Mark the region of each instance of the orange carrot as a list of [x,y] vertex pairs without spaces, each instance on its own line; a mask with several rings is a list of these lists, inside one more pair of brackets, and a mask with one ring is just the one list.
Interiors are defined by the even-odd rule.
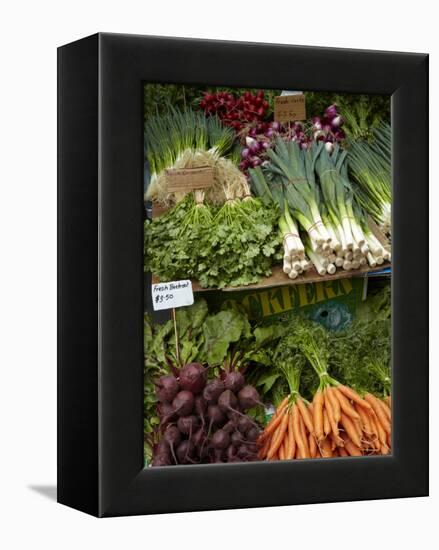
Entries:
[[387,444],[382,444],[381,449],[381,454],[384,455],[388,455],[390,452],[390,450]]
[[300,396],[297,400],[297,405],[306,427],[309,433],[314,433],[314,428],[312,416],[306,405],[301,397]]
[[376,416],[373,412],[369,417],[372,428],[372,443],[376,451],[380,451],[381,443],[379,435],[379,431],[378,429]]
[[279,448],[279,458],[280,460],[284,460],[286,459],[285,448],[285,442],[286,440],[285,437],[282,443]]
[[321,441],[324,437],[323,428],[323,394],[319,389],[315,395],[313,401],[313,419],[314,429],[317,439],[317,441]]
[[323,407],[323,419],[324,433],[326,437],[330,432],[331,430],[331,428],[329,421],[328,416],[326,409],[326,407]]
[[300,413],[300,409],[298,407],[297,412],[299,419],[300,428],[305,454],[305,458],[310,458],[311,456],[308,442],[308,438],[305,425],[303,418]]
[[371,408],[369,404],[365,399],[361,398],[355,390],[344,385],[340,384],[337,386],[337,390],[343,394],[349,399],[354,402],[366,409],[370,409]]
[[373,394],[367,393],[364,397],[371,406],[377,417],[377,418],[384,429],[387,433],[391,433],[390,428],[390,423],[384,412],[381,404],[379,400]]
[[378,432],[378,437],[381,444],[386,444],[386,435],[387,437],[386,431],[382,425],[380,420],[377,415],[376,417],[375,415],[375,421]]
[[335,438],[332,432],[329,434],[329,438],[331,447],[331,451],[335,452],[334,451],[337,447],[338,446],[335,440]]
[[284,413],[280,424],[278,428],[274,434],[272,439],[272,443],[269,450],[267,454],[267,459],[271,459],[278,451],[283,441],[288,424],[288,414]]
[[332,405],[331,400],[326,390],[330,388],[326,388],[324,395],[324,400],[325,408],[333,435],[336,441],[339,439],[339,433],[338,424],[335,419],[334,414],[334,410]]
[[385,397],[384,400],[386,402],[390,409],[391,409],[391,396],[389,395]]
[[264,430],[260,437],[260,441],[262,441],[272,434],[277,429],[281,422],[284,414],[287,401],[283,400],[279,406],[273,417],[267,425]]
[[359,436],[356,428],[351,418],[342,412],[341,417],[341,423],[346,432],[348,436],[354,443],[357,447],[361,448],[361,440]]
[[331,444],[328,438],[326,438],[321,442],[320,447],[321,454],[323,458],[328,458],[332,457],[332,455]]
[[354,407],[359,415],[361,420],[362,425],[362,429],[366,435],[371,435],[372,433],[372,429],[371,424],[369,419],[369,415],[368,411],[357,404],[354,404]]
[[316,458],[318,453],[318,449],[315,437],[314,435],[310,433],[308,437],[308,442],[310,453],[310,457],[312,458]]
[[294,436],[293,419],[293,418],[292,414],[289,414],[288,427],[288,440],[287,459],[293,459],[295,455],[296,448],[296,444]]
[[391,410],[390,408],[385,401],[386,400],[381,399],[377,399],[380,404],[389,422],[391,422]]
[[333,412],[333,416],[336,423],[338,424],[340,420],[340,416],[341,412],[340,408],[340,404],[338,400],[335,396],[333,392],[333,388],[329,386],[326,389],[326,394],[332,406]]
[[263,445],[260,449],[258,453],[258,457],[263,460],[266,456],[270,447],[272,440],[269,436]]
[[302,436],[302,433],[300,425],[300,421],[301,417],[298,409],[296,404],[294,404],[292,409],[294,437],[296,442],[298,453],[299,458],[309,458],[305,455],[307,455]]
[[349,456],[347,452],[344,447],[339,447],[338,450],[340,456],[343,457]]
[[346,440],[345,441],[345,448],[349,455],[352,456],[362,456],[362,453],[360,448],[354,444],[352,440],[348,439]]
[[333,394],[337,399],[339,401],[340,407],[342,412],[351,417],[356,419],[360,419],[358,414],[350,403],[348,398],[341,392],[339,391],[337,386],[337,388],[333,388]]

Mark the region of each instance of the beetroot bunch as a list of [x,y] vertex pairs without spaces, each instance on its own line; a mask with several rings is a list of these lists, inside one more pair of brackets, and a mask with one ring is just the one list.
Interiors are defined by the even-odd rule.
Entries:
[[238,134],[246,125],[263,120],[266,118],[269,107],[269,103],[265,99],[264,92],[260,89],[255,95],[248,90],[237,98],[231,93],[226,91],[213,93],[205,93],[203,98],[200,102],[201,109],[204,109],[206,115],[217,115],[224,125],[232,127]]
[[260,404],[259,396],[254,387],[245,384],[244,375],[235,371],[207,381],[205,368],[200,363],[189,363],[180,369],[178,377],[171,375],[164,375],[156,381],[156,391],[159,402],[158,409],[162,438],[154,448],[152,466],[164,466],[180,464],[190,464],[249,461],[257,460],[257,446],[256,441],[260,433],[259,426],[245,412]]

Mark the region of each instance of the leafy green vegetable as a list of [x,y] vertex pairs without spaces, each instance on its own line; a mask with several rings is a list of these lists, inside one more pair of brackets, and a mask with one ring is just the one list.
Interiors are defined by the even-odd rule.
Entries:
[[221,311],[215,315],[210,316],[206,321],[203,328],[204,340],[204,346],[203,351],[207,363],[212,366],[220,364],[226,356],[230,344],[238,341],[245,331],[249,332],[250,328],[248,321],[243,315],[231,310],[227,311]]
[[[240,286],[258,282],[261,277],[270,275],[272,265],[281,258],[281,240],[277,231],[277,222],[278,214],[275,206],[263,205],[259,200],[251,199],[247,201],[234,200],[226,203],[219,211],[208,204],[199,205],[195,204],[193,198],[189,195],[164,215],[151,221],[145,221],[144,267],[146,271],[150,271],[164,281],[188,277],[198,281],[202,287],[222,288],[226,286]],[[200,220],[191,215],[201,208],[211,210],[211,223],[208,216]]]

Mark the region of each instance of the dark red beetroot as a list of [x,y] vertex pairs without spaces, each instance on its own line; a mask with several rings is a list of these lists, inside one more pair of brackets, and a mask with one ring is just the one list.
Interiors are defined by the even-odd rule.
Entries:
[[174,399],[172,403],[173,408],[175,412],[179,416],[185,416],[189,415],[193,411],[194,405],[194,397],[192,393],[188,391],[184,390],[178,393]]
[[218,405],[222,412],[226,413],[230,411],[234,411],[237,405],[238,401],[234,393],[230,390],[224,390],[220,395],[218,399]]
[[223,457],[224,453],[223,450],[219,449],[214,449],[214,462],[217,463],[223,462]]
[[242,414],[237,410],[236,409],[232,411],[228,411],[227,416],[232,423],[233,423],[236,428],[238,424],[240,418],[242,418]]
[[177,459],[175,453],[176,448],[179,444],[181,440],[181,434],[179,429],[176,426],[172,425],[167,427],[165,431],[163,436],[164,440],[168,442],[170,449],[171,453],[175,463],[177,464]]
[[154,449],[154,455],[164,455],[169,454],[170,448],[169,443],[166,439],[162,439],[161,441],[157,443]]
[[207,410],[207,415],[211,422],[211,425],[219,425],[223,423],[225,419],[225,416],[221,410],[217,405],[209,405],[208,409]]
[[215,449],[219,449],[223,450],[227,448],[229,446],[230,442],[230,438],[228,434],[223,430],[219,429],[214,434],[211,440],[211,444]]
[[197,416],[193,415],[189,415],[187,416],[183,416],[178,419],[177,426],[181,433],[186,435],[194,433],[199,426],[199,420]]
[[236,427],[233,421],[229,420],[226,424],[224,424],[223,428],[222,428],[225,432],[230,434],[231,433],[235,430]]
[[199,449],[200,448],[205,444],[206,440],[206,436],[205,432],[203,428],[199,428],[194,434],[191,439],[195,447]]
[[226,453],[227,461],[230,462],[234,460],[236,458],[237,454],[236,455],[237,451],[236,449],[233,445],[229,445],[229,446]]
[[232,445],[237,448],[238,447],[243,443],[242,435],[238,432],[233,432],[230,437],[230,440]]
[[224,390],[224,386],[223,382],[219,379],[213,379],[207,383],[203,391],[203,396],[206,401],[210,406],[216,404],[219,397]]
[[179,463],[182,464],[192,463],[194,462],[192,458],[194,453],[194,446],[192,442],[188,440],[183,440],[178,446],[176,450],[176,455]]
[[170,447],[168,441],[162,439],[159,443],[155,445],[154,449],[153,454],[152,466],[166,466],[171,464],[171,458]]
[[154,457],[151,465],[154,467],[167,466],[171,465],[171,461],[170,456],[158,455]]
[[162,419],[166,417],[168,421],[172,420],[172,416],[175,414],[173,406],[169,403],[159,403],[158,406],[158,413],[160,418]]
[[247,459],[253,456],[254,454],[254,452],[248,447],[244,444],[243,444],[238,448],[237,455],[238,457],[242,459]]
[[205,418],[207,410],[207,404],[204,398],[201,394],[195,396],[194,405],[194,409],[196,414],[200,417],[202,425],[206,424],[205,423]]
[[224,385],[226,389],[230,390],[235,393],[237,393],[245,386],[245,381],[244,377],[239,371],[234,371],[227,374],[224,380]]
[[179,390],[179,384],[177,380],[174,376],[170,375],[166,375],[159,378],[156,382],[156,393],[157,397],[160,402],[172,402]]
[[247,431],[246,435],[246,439],[251,442],[256,442],[260,434],[260,430],[257,428],[253,426]]
[[227,412],[228,418],[237,426],[239,422],[240,418],[244,417],[250,423],[255,426],[257,425],[248,417],[237,409],[237,399],[234,393],[229,390],[225,390],[220,396],[218,400],[218,406],[223,412]]
[[248,385],[242,388],[238,394],[238,398],[240,406],[242,410],[247,410],[251,408],[255,407],[261,404],[258,392],[256,390],[253,386]]
[[238,426],[237,426],[239,431],[244,434],[252,428],[254,428],[254,424],[248,417],[244,416],[238,420]]
[[205,373],[205,369],[201,364],[197,363],[189,363],[180,369],[179,378],[180,385],[183,390],[191,391],[193,394],[197,394],[202,391],[206,384]]

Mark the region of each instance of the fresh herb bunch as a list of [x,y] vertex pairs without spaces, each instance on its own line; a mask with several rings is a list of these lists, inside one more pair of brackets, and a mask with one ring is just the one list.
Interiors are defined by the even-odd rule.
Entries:
[[[181,278],[194,277],[198,259],[199,243],[204,238],[203,233],[206,229],[203,220],[190,219],[195,205],[193,197],[190,193],[173,208],[163,215],[152,220],[146,220],[144,227],[144,269],[151,272],[164,280],[172,280]],[[202,208],[210,208],[203,204]]]
[[288,386],[282,369],[291,362],[301,367],[301,374],[299,391],[305,398],[311,400],[319,385],[320,379],[316,371],[329,373],[331,377],[363,393],[367,392],[385,396],[390,394],[391,380],[390,362],[391,352],[391,318],[390,285],[386,285],[369,296],[358,309],[356,319],[348,329],[342,332],[334,332],[299,315],[292,317],[287,323],[279,322],[271,325],[272,330],[282,330],[283,338],[271,340],[264,345],[264,358],[256,358],[247,373],[247,379],[259,390],[263,402],[270,402],[277,406],[288,393]]
[[144,246],[145,270],[150,271],[164,281],[187,277],[197,280],[201,286],[207,288],[211,287],[240,286],[258,282],[261,277],[270,275],[272,265],[282,257],[280,250],[281,241],[277,231],[278,212],[274,205],[265,205],[253,198],[228,200],[219,210],[206,203],[196,203],[191,195],[189,195],[163,216],[145,223],[145,242]]

